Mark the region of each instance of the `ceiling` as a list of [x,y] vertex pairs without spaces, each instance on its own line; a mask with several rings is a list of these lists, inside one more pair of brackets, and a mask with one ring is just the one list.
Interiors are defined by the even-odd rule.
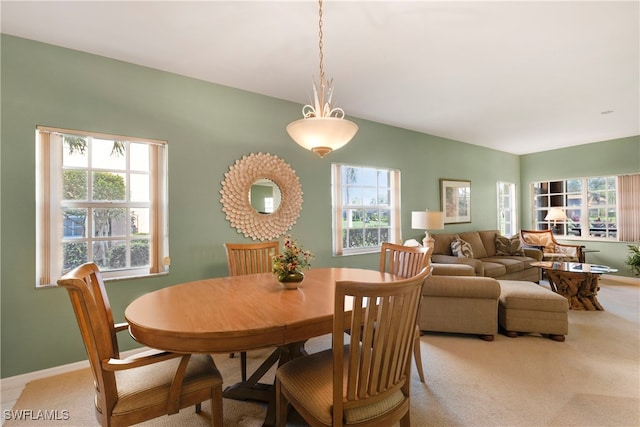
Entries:
[[[347,115],[517,154],[531,153],[640,134],[640,10],[638,1],[354,1],[325,0],[323,7],[324,67],[327,78],[334,78],[334,105],[343,109]],[[87,52],[299,103],[310,103],[312,95],[312,79],[319,74],[318,35],[318,7],[315,1],[67,1],[1,1],[1,29],[4,33]]]

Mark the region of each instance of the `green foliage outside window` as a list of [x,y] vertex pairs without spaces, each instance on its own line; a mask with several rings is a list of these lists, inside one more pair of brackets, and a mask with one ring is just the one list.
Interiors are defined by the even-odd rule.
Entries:
[[[149,240],[133,240],[131,243],[131,267],[139,267],[148,265],[149,255]],[[126,261],[126,245],[122,244],[117,244],[109,249],[107,258],[108,268],[113,269],[124,268],[127,266]]]
[[[120,174],[109,172],[93,172],[89,178],[87,170],[65,169],[63,173],[63,199],[73,201],[126,201],[126,185],[124,177]],[[93,245],[93,261],[105,270],[127,268],[127,246],[123,241],[103,240],[94,240]],[[93,237],[113,237],[113,228],[117,221],[122,220],[127,214],[127,208],[91,208]],[[63,270],[69,270],[88,261],[88,248],[86,242],[64,242],[63,247]],[[131,240],[130,255],[130,267],[136,267],[149,265],[149,241],[145,239]],[[76,237],[87,237],[86,226],[87,209],[67,208],[63,210],[64,221],[72,224],[83,230]],[[84,154],[87,147],[87,139],[79,137],[66,136],[64,141],[69,154],[77,153]],[[111,156],[124,156],[126,148],[123,142],[115,141],[111,152]],[[131,229],[132,234],[137,233],[137,225],[132,211],[131,218],[127,222]],[[89,179],[92,179],[91,194],[89,195]]]

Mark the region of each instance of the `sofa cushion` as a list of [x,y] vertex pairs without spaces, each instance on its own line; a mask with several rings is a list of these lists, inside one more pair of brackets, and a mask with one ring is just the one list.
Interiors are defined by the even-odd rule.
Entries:
[[470,244],[457,236],[451,243],[451,251],[454,256],[461,257],[470,258],[474,258],[474,253]]
[[487,254],[486,257],[491,257],[495,255],[495,241],[496,237],[501,235],[498,230],[482,230],[477,232],[478,233],[485,249]]
[[475,258],[486,258],[488,255],[478,231],[471,232],[459,233],[459,237],[470,244]]
[[453,255],[451,249],[451,243],[454,238],[454,234],[435,234],[431,236],[434,238],[434,248],[433,255]]
[[468,298],[493,299],[497,300],[500,295],[500,287],[498,281],[492,278],[482,277],[456,276],[430,276],[425,281],[422,293],[423,296],[459,298]]
[[484,277],[490,277],[494,278],[502,276],[508,273],[505,265],[493,262],[483,261],[482,263],[484,270]]
[[530,268],[538,268],[536,267],[531,267],[531,263],[538,262],[538,260],[529,256],[510,256],[509,258],[518,260],[522,262],[525,269]]
[[[527,265],[523,260],[514,257],[500,256],[482,258],[483,263],[494,263],[502,265],[506,267],[506,273],[512,273],[524,270]],[[486,265],[485,270],[486,272]]]
[[510,238],[508,237],[497,235],[495,239],[495,244],[496,250],[495,254],[499,256],[504,256],[513,255],[524,256],[524,251],[521,245],[521,242],[519,236],[515,236]]

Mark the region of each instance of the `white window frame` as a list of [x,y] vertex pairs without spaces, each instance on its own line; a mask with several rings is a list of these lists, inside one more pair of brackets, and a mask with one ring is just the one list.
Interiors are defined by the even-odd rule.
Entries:
[[[54,285],[65,272],[63,268],[63,207],[71,207],[93,209],[107,208],[149,209],[149,266],[133,267],[101,271],[105,279],[141,277],[167,273],[170,262],[168,246],[168,200],[167,167],[168,143],[164,141],[50,127],[38,126],[36,130],[36,233],[37,237],[36,270],[36,287],[44,287]],[[129,155],[128,148],[130,142],[149,144],[149,202],[132,202],[128,191],[124,201],[64,201],[61,196],[63,187],[63,152],[65,135],[71,135],[87,138],[87,150],[91,150],[91,139],[121,141],[126,151],[127,166],[123,173],[128,177],[132,172],[128,163]],[[89,248],[94,239],[89,230],[86,236],[78,241],[86,241]],[[126,236],[116,238],[129,242],[133,239],[128,231]],[[91,261],[89,254],[87,261]]]
[[344,198],[344,192],[347,187],[347,183],[342,182],[342,171],[346,168],[371,169],[379,171],[384,171],[389,173],[389,205],[367,205],[353,206],[354,209],[382,209],[389,210],[389,233],[387,241],[394,243],[400,242],[401,238],[401,233],[400,208],[401,204],[400,195],[400,170],[380,167],[336,163],[332,163],[332,212],[333,234],[333,252],[334,256],[339,256],[361,254],[379,252],[381,245],[373,246],[367,246],[352,248],[345,248],[343,244],[343,234],[344,230],[342,218],[342,210],[351,208],[343,204]]
[[[620,209],[618,205],[619,197],[617,185],[617,175],[603,175],[577,178],[554,179],[532,182],[530,186],[532,217],[531,224],[534,230],[541,229],[554,229],[562,238],[571,239],[611,241],[618,241],[619,230],[608,228],[608,217],[605,221],[605,236],[591,235],[591,223],[589,217],[589,210],[594,209],[613,210],[617,219],[615,225],[620,228],[620,220],[619,215]],[[560,207],[568,217],[571,217],[571,212],[580,209],[579,224],[588,224],[588,227],[580,226],[580,235],[567,233],[572,229],[568,226],[573,222],[570,218],[563,221],[549,221],[542,220],[551,207]],[[608,202],[601,205],[592,205],[589,200],[589,180],[600,179],[613,180],[614,189],[599,190],[605,191]],[[580,181],[580,191],[571,191],[566,183],[570,181]],[[546,193],[536,194],[535,188],[546,183],[549,189]],[[580,205],[572,205],[569,201],[579,198]],[[608,195],[613,193],[616,201],[608,200]],[[558,187],[558,183],[562,183],[562,188]],[[535,199],[539,199],[537,205]]]
[[[497,181],[497,227],[501,234],[507,236],[518,235],[518,220],[517,202],[516,183]],[[510,224],[510,228],[506,229],[506,224]]]

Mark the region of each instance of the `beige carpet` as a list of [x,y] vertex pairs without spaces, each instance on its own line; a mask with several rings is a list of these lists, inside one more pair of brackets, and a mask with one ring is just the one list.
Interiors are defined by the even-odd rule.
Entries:
[[[412,385],[412,426],[640,426],[640,289],[633,286],[611,285],[604,282],[598,297],[606,312],[587,312],[569,311],[569,334],[562,344],[537,335],[527,335],[512,339],[499,334],[494,342],[486,342],[472,336],[439,334],[429,334],[422,337],[422,352],[427,384],[420,383],[414,369]],[[13,409],[57,411],[68,411],[69,419],[65,421],[5,421],[4,426],[95,426],[91,376],[88,369],[28,383]],[[224,399],[224,418],[226,426],[261,426],[266,409],[261,404]],[[189,409],[142,424],[148,426],[206,426],[210,421],[208,403],[202,415],[197,415]],[[215,358],[228,386],[238,380],[239,360],[218,354]],[[329,345],[329,337],[320,337],[309,342],[308,349],[314,351]],[[249,362],[257,365],[266,352],[249,352]],[[305,425],[294,417],[289,426]]]

